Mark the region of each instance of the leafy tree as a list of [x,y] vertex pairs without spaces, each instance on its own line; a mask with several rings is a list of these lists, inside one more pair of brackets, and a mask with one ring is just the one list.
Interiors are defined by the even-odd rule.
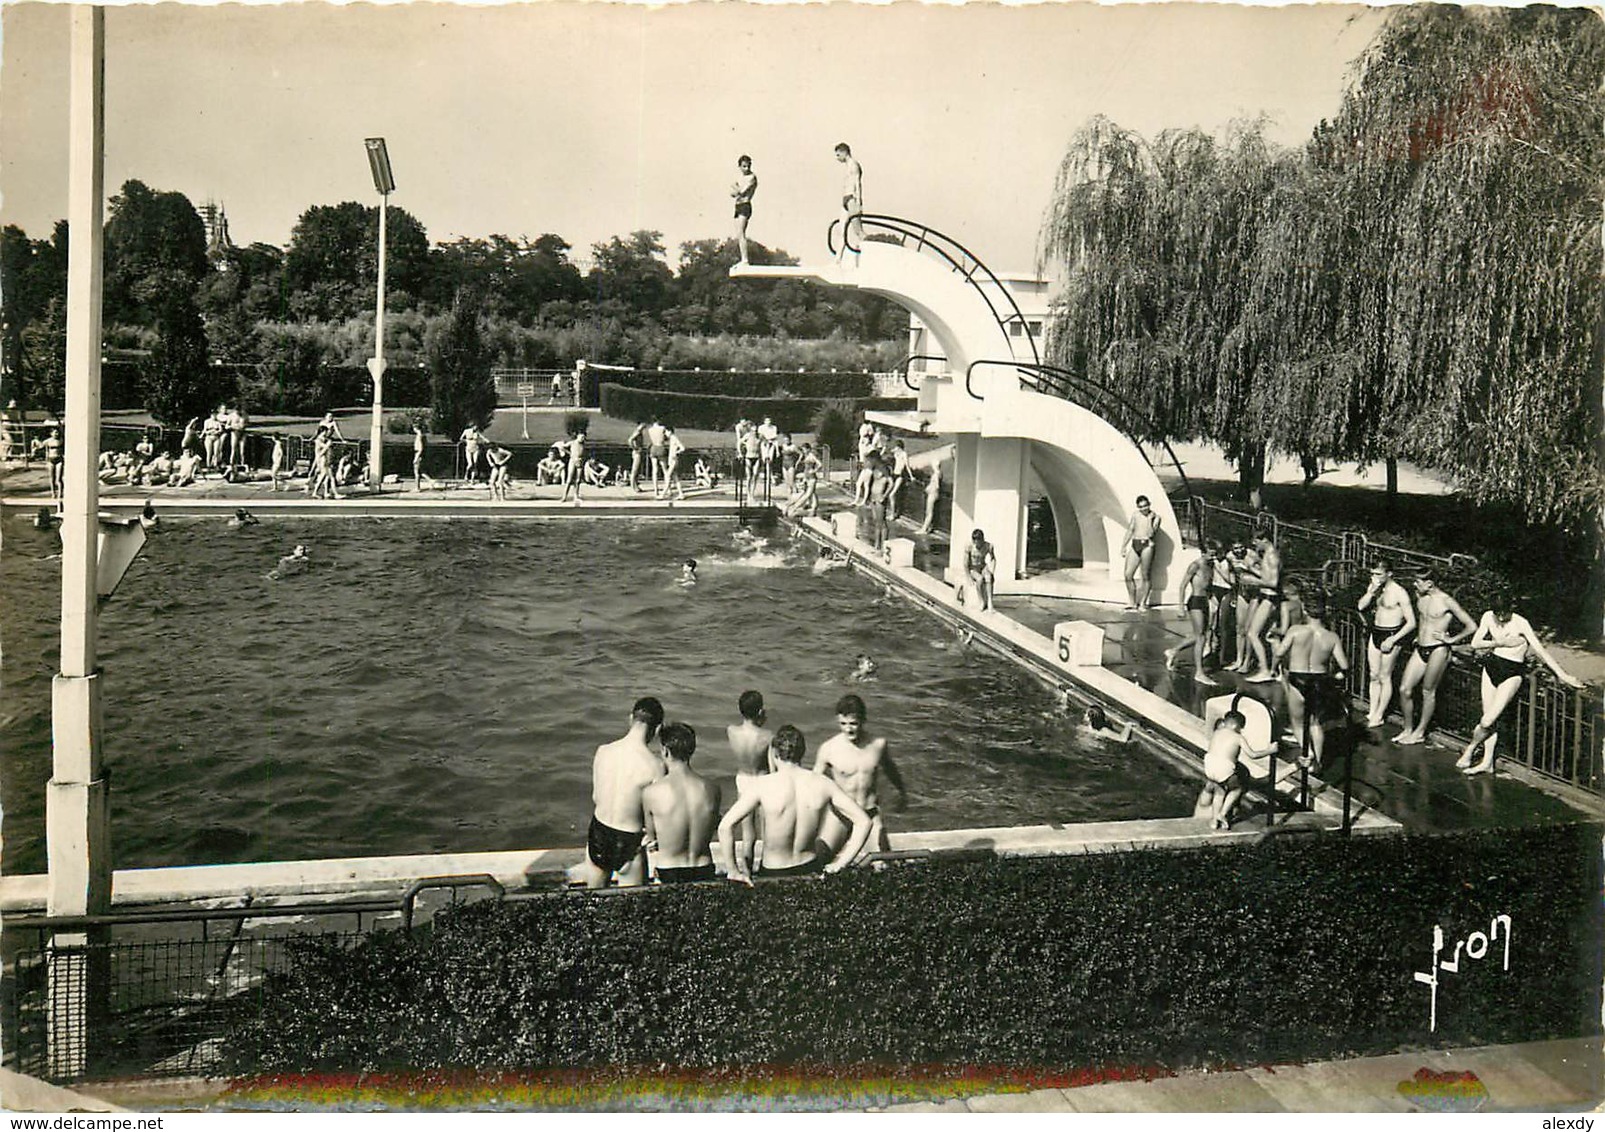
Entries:
[[160,422],[170,427],[182,427],[191,417],[202,414],[214,406],[220,396],[229,396],[229,391],[218,388],[209,368],[207,339],[201,316],[190,294],[174,280],[174,285],[165,290],[156,318],[157,341],[140,368],[140,385],[146,410]]
[[315,328],[288,324],[263,324],[258,328],[259,354],[255,377],[241,391],[242,397],[254,411],[313,415],[325,411],[338,402],[329,371],[325,364],[325,350]]
[[165,303],[165,296],[154,293],[155,285],[180,287],[190,292],[208,271],[204,224],[186,196],[177,191],[157,192],[138,180],[128,180],[109,202],[104,249],[103,319],[108,323],[124,322],[151,326]]
[[43,314],[25,327],[20,338],[20,365],[16,372],[19,404],[29,407],[39,407],[60,410],[65,406],[65,372],[67,333],[65,296],[51,298]]
[[657,315],[667,305],[670,297],[673,274],[664,260],[665,252],[661,231],[638,230],[627,241],[614,236],[608,242],[593,245],[593,265],[588,280],[592,292],[598,303],[610,303],[619,309],[647,316]]
[[465,286],[485,295],[486,313],[505,316],[528,323],[547,302],[583,298],[585,287],[577,268],[567,259],[569,245],[553,234],[545,234],[532,243],[526,239],[514,240],[498,233],[485,239],[460,239],[436,248],[432,291],[448,298]]
[[457,292],[449,319],[426,343],[433,414],[433,430],[455,439],[469,423],[481,428],[489,424],[496,406],[496,389],[491,373],[490,359],[484,345],[479,324],[479,300],[467,289]]
[[[294,227],[283,265],[293,314],[302,319],[348,319],[374,307],[377,281],[378,208],[349,201],[331,206],[314,206],[304,211]],[[427,236],[422,224],[402,207],[390,206],[387,222],[387,306],[403,310],[429,291],[431,267]]]

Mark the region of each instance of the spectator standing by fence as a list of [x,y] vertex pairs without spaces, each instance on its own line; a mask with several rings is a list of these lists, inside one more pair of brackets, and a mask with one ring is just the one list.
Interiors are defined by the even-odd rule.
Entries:
[[[1468,775],[1493,773],[1500,731],[1496,729],[1521,688],[1530,656],[1538,656],[1561,682],[1575,689],[1582,689],[1585,685],[1562,668],[1545,649],[1526,618],[1514,612],[1507,596],[1500,595],[1489,610],[1484,613],[1470,642],[1482,668],[1481,681],[1482,714],[1465,749],[1455,765]],[[1481,747],[1481,759],[1476,758]]]
[[1367,651],[1369,682],[1367,727],[1382,727],[1393,692],[1393,671],[1404,641],[1416,628],[1416,614],[1408,594],[1394,578],[1389,564],[1380,560],[1372,566],[1370,584],[1356,607],[1363,614],[1370,610],[1370,624]]

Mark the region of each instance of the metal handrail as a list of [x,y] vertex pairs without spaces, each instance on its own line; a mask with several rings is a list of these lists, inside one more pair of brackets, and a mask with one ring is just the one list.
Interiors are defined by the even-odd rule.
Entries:
[[[982,366],[1011,366],[1023,373],[1035,371],[1043,376],[1062,378],[1066,383],[1077,382],[1103,396],[1112,399],[1122,407],[1140,415],[1141,411],[1120,395],[1093,380],[1056,367],[1042,364],[991,359],[978,359],[966,368],[965,387],[970,396],[978,400],[984,399],[973,391],[972,379],[975,369]],[[1190,499],[1194,497],[1189,481],[1179,459],[1167,441],[1162,439],[1158,443],[1163,447],[1176,471],[1186,496]],[[1118,429],[1136,444],[1140,453],[1143,440],[1134,430],[1116,425]],[[1052,394],[1073,402],[1077,402],[1066,388],[1062,393]],[[1089,404],[1081,406],[1107,420]],[[1146,461],[1147,453],[1143,452]]]
[[[1007,327],[1017,321],[1023,328],[1033,361],[1040,361],[1040,355],[1028,321],[1006,286],[975,254],[955,239],[925,224],[887,214],[858,213],[846,218],[838,217],[827,228],[827,248],[831,255],[837,254],[835,231],[838,224],[855,219],[864,225],[879,227],[918,241],[915,251],[929,248],[963,276],[987,304],[996,322],[1007,334]],[[1007,320],[1000,314],[995,303],[975,277],[978,272],[983,274],[1007,302],[1014,316]],[[943,244],[956,250],[971,266],[954,257]],[[847,244],[847,228],[843,226],[843,245]],[[862,249],[846,248],[856,252]]]
[[918,392],[920,387],[912,382],[908,367],[915,361],[935,361],[948,362],[947,358],[943,355],[921,354],[909,354],[899,361],[894,368],[902,371],[903,381],[911,390]]

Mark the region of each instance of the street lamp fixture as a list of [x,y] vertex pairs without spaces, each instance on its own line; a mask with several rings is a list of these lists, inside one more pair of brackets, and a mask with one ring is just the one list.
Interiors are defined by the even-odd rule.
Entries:
[[374,356],[366,363],[373,380],[373,410],[370,435],[369,480],[371,490],[377,492],[381,488],[383,476],[382,466],[383,426],[382,387],[386,363],[384,359],[384,321],[388,195],[394,190],[395,184],[384,138],[366,138],[365,146],[375,187],[382,197],[379,213],[378,268]]

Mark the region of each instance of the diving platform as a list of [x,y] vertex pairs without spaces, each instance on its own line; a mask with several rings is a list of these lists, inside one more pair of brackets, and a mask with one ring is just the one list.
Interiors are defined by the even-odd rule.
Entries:
[[841,262],[807,265],[735,265],[731,279],[786,278],[860,290],[886,297],[916,315],[941,347],[947,371],[922,375],[916,411],[870,413],[866,419],[905,431],[954,441],[952,537],[947,582],[963,577],[963,558],[972,531],[980,530],[996,550],[998,593],[1028,592],[1033,582],[1026,572],[1027,503],[1035,493],[1046,497],[1052,511],[1058,558],[1083,565],[1055,579],[1055,593],[1097,601],[1126,601],[1122,542],[1138,496],[1147,496],[1159,523],[1149,575],[1155,604],[1178,602],[1180,581],[1197,550],[1183,546],[1180,524],[1163,485],[1138,443],[1094,408],[1098,385],[1081,380],[1075,388],[1043,378],[1034,340],[1002,283],[967,249],[927,227],[893,217],[865,215],[865,228],[893,233],[899,241],[867,240]]

